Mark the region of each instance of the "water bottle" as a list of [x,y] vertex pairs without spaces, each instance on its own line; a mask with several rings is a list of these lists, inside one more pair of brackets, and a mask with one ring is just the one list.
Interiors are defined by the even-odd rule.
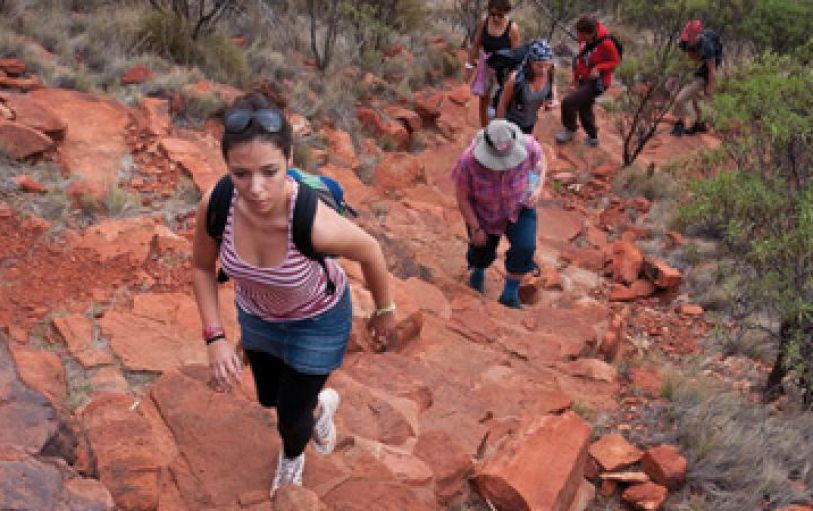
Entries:
[[540,176],[535,172],[529,172],[528,177],[528,184],[527,189],[525,193],[523,202],[527,203],[530,198],[535,192],[539,186],[540,182]]

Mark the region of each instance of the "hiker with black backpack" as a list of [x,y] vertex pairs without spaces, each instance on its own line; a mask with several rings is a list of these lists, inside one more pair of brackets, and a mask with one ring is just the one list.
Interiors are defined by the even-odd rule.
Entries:
[[622,49],[617,39],[592,15],[585,15],[579,18],[575,26],[579,43],[579,53],[574,57],[573,70],[574,88],[563,98],[561,106],[561,119],[564,129],[555,135],[556,142],[561,144],[569,142],[575,137],[577,130],[577,116],[587,135],[586,144],[593,147],[598,146],[599,142],[593,109],[595,99],[611,86],[613,70],[617,67],[621,60]]
[[488,0],[487,11],[478,24],[465,66],[465,82],[471,82],[471,93],[479,98],[479,114],[481,126],[486,126],[490,120],[489,110],[498,104],[505,76],[496,72],[487,63],[488,56],[499,50],[518,47],[521,39],[518,25],[508,15],[512,7],[510,0]]
[[359,262],[376,306],[369,323],[375,340],[385,339],[394,327],[394,307],[388,285],[388,269],[378,241],[336,211],[343,201],[341,195],[329,190],[330,204],[298,173],[288,172],[292,156],[292,129],[282,110],[263,94],[253,93],[238,99],[225,113],[221,149],[229,172],[203,197],[198,208],[193,245],[193,285],[202,323],[202,336],[207,348],[213,388],[226,392],[241,382],[241,359],[225,335],[219,312],[216,264],[219,259],[223,273],[234,281],[241,343],[252,372],[260,405],[277,408],[277,423],[282,442],[270,494],[283,485],[302,485],[305,447],[311,439],[318,454],[329,454],[336,444],[336,431],[333,418],[340,401],[336,390],[323,387],[330,373],[340,367],[351,331],[352,307],[346,274],[333,257],[342,257]]
[[[691,60],[699,64],[693,75],[692,80],[680,90],[675,100],[673,111],[676,121],[670,134],[674,136],[693,135],[699,133],[706,132],[707,128],[700,103],[701,97],[706,103],[712,99],[716,80],[717,70],[722,62],[722,45],[719,35],[709,29],[704,29],[701,20],[690,20],[685,26],[680,37],[679,47],[686,52]],[[690,102],[695,112],[695,122],[687,129],[684,121],[689,115],[688,106]]]
[[537,121],[539,109],[553,100],[553,67],[554,55],[550,45],[545,39],[538,39],[529,43],[525,57],[516,70],[511,72],[506,81],[497,111],[496,117],[505,119],[519,126],[523,133],[532,135]]

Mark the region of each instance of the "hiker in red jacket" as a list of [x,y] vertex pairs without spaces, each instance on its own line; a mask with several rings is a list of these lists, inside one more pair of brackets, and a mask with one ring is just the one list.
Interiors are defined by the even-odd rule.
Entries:
[[573,139],[577,130],[577,116],[588,137],[585,142],[594,148],[599,143],[593,110],[594,99],[611,86],[613,69],[620,63],[619,51],[605,27],[594,16],[584,15],[577,21],[576,28],[579,44],[579,52],[575,58],[573,68],[574,88],[563,100],[561,106],[561,118],[564,130],[556,134],[555,138],[558,143],[566,143]]

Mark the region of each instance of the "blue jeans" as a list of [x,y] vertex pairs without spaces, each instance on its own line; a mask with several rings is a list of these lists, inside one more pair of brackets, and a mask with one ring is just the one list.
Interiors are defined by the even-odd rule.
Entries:
[[[535,209],[527,208],[522,208],[520,212],[516,223],[509,223],[505,233],[510,245],[509,249],[506,253],[505,268],[508,273],[519,274],[525,274],[533,271],[536,267],[534,260],[537,230],[537,215]],[[502,236],[488,234],[486,245],[479,248],[469,243],[467,255],[467,261],[470,268],[488,268],[496,258],[496,251]]]

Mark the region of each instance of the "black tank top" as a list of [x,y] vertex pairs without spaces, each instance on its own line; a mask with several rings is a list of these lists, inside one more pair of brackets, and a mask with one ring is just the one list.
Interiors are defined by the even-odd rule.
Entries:
[[501,35],[496,37],[491,35],[488,31],[488,19],[486,19],[482,30],[481,43],[483,51],[489,54],[501,49],[511,48],[511,43],[509,34],[513,21],[509,19],[508,23],[505,30]]

